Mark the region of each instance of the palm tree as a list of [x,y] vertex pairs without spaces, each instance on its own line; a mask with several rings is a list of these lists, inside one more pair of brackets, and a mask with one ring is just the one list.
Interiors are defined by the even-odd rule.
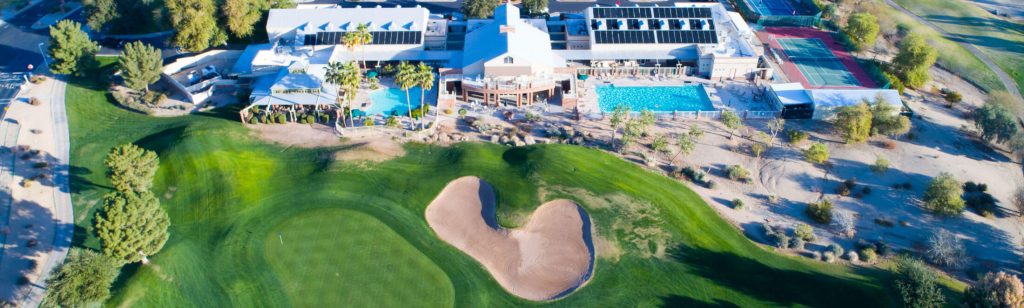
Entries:
[[421,88],[420,109],[420,129],[424,130],[424,119],[426,115],[425,108],[425,91],[432,89],[436,77],[433,74],[433,68],[422,62],[417,66],[417,79],[416,77],[417,85]]
[[348,49],[353,50],[357,47],[361,48],[360,63],[360,68],[361,70],[366,68],[365,61],[365,45],[369,44],[372,41],[373,37],[367,26],[364,24],[359,24],[355,31],[346,32],[343,38],[343,43]]
[[[350,126],[354,126],[352,106],[352,102],[355,98],[356,90],[360,81],[359,76],[359,71],[354,62],[349,62],[345,63],[339,62],[330,62],[325,73],[325,81],[338,87],[337,94],[339,98],[343,98],[347,102],[349,111],[348,117]],[[344,95],[341,94],[344,89]]]
[[397,72],[395,76],[395,82],[401,89],[405,91],[407,104],[408,115],[411,119],[412,114],[410,98],[409,97],[409,89],[415,86],[418,82],[417,77],[418,73],[416,67],[402,60],[398,66]]

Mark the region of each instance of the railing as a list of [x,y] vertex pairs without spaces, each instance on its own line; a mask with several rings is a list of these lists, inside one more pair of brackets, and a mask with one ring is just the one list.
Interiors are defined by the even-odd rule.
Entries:
[[578,68],[576,73],[581,74],[597,76],[603,76],[610,75],[614,76],[629,75],[646,75],[651,76],[655,75],[662,76],[690,76],[691,67],[687,66],[673,67],[649,67],[629,66],[627,67],[596,67]]

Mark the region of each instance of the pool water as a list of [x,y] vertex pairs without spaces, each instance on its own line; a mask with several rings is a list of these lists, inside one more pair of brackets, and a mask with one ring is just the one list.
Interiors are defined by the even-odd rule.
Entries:
[[[372,91],[369,95],[372,103],[369,107],[362,111],[368,115],[382,115],[387,116],[396,115],[405,116],[408,112],[408,108],[406,104],[406,94],[404,90],[397,88],[388,88]],[[420,103],[421,91],[419,87],[414,87],[409,89],[409,101],[413,109],[419,108]],[[426,92],[426,104],[433,105],[436,94],[436,90],[432,89]]]
[[596,87],[599,109],[604,112],[610,112],[618,106],[623,105],[635,112],[645,110],[656,112],[689,111],[713,111],[714,108],[702,85],[666,86],[620,86],[609,85]]

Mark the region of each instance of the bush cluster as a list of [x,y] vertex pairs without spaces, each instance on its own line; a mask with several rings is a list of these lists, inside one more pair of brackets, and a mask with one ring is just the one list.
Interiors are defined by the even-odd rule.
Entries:
[[814,203],[809,203],[806,209],[806,213],[810,218],[816,222],[823,224],[827,224],[831,223],[833,217],[832,213],[833,205],[831,201],[827,199],[822,199],[821,201]]
[[789,247],[790,243],[790,238],[786,235],[784,230],[777,230],[779,229],[765,223],[764,230],[766,237],[771,245],[777,248],[785,248]]
[[837,186],[836,193],[842,196],[849,196],[853,190],[856,186],[856,178],[851,178],[844,181],[844,182]]
[[168,98],[165,94],[155,91],[151,91],[140,94],[131,93],[123,94],[119,91],[110,92],[115,101],[120,105],[128,109],[145,114],[153,114],[152,108],[156,107],[159,103]]
[[789,144],[798,145],[804,142],[809,139],[809,134],[805,132],[791,129],[787,131],[787,135],[789,140]]
[[733,180],[745,183],[749,183],[753,180],[750,177],[750,172],[741,166],[739,165],[731,165],[726,168],[726,172],[729,178]]
[[964,193],[963,198],[966,205],[981,215],[987,217],[991,217],[995,215],[997,207],[995,198],[991,194],[987,193],[987,184],[981,183],[969,182],[965,183],[963,187]]

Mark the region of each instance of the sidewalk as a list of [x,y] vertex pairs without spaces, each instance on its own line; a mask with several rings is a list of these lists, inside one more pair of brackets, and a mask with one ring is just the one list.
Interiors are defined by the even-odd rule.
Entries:
[[[64,112],[64,81],[48,78],[45,83],[30,86],[10,107],[5,122],[18,124],[18,136],[14,152],[11,182],[7,186],[10,191],[11,205],[8,219],[2,222],[7,232],[3,253],[0,257],[0,300],[22,307],[37,307],[45,289],[45,280],[55,266],[63,262],[71,241],[73,225],[67,182],[67,130]],[[42,102],[38,107],[27,104],[30,97],[36,97]],[[0,165],[11,165],[11,161],[3,160]]]

